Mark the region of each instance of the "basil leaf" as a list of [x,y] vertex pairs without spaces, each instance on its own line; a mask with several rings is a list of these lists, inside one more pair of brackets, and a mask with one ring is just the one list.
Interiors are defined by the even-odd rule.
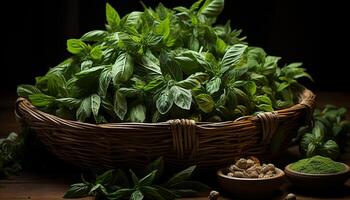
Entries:
[[81,71],[83,71],[91,68],[93,64],[94,63],[90,60],[85,60],[87,61],[83,61],[81,64]]
[[215,48],[218,53],[223,54],[226,52],[227,44],[222,39],[218,37],[216,41],[216,43]]
[[256,86],[255,82],[251,81],[248,81],[244,86],[244,87],[250,96],[254,96],[255,95],[257,90],[257,86]]
[[259,111],[272,112],[273,111],[273,107],[271,105],[265,104],[259,104],[261,105],[257,105],[257,107]]
[[189,179],[196,167],[197,166],[192,166],[176,174],[168,180],[165,184],[165,186],[170,187],[175,184],[179,183],[188,179]]
[[258,95],[257,97],[256,95],[256,100],[258,104],[264,104],[271,105],[272,103],[269,97],[268,97],[264,95]]
[[289,86],[290,84],[291,83],[283,82],[279,84],[278,84],[277,88],[277,92],[279,92],[283,90]]
[[340,153],[340,149],[338,145],[335,141],[331,140],[327,140],[323,145],[320,151],[320,153],[321,155],[329,157],[333,159],[337,159]]
[[86,49],[87,49],[87,45],[82,41],[79,39],[71,39],[67,40],[67,49],[70,53],[74,54],[78,54],[82,52]]
[[91,116],[91,101],[90,97],[88,97],[84,99],[81,103],[79,107],[76,112],[76,116],[77,120],[78,120],[82,122],[84,122],[87,118]]
[[95,185],[96,184],[106,184],[111,183],[113,178],[113,174],[114,170],[109,170],[100,175],[96,177]]
[[138,105],[135,105],[130,108],[128,120],[132,122],[139,122],[141,123],[145,121],[146,117],[146,108],[145,106],[141,104],[136,104]]
[[36,83],[36,87],[45,93],[52,96],[56,96],[58,97],[67,95],[66,86],[66,82],[65,78],[61,73],[57,72],[56,73],[52,72],[50,73],[49,73],[43,77],[37,78]]
[[80,105],[81,101],[80,99],[72,98],[59,98],[55,100],[57,102],[67,107],[72,108],[76,108]]
[[149,74],[152,75],[162,75],[162,74],[159,64],[159,60],[158,63],[155,62],[150,59],[149,56],[145,55],[144,55],[141,60],[141,62],[142,66],[146,68],[148,71],[149,69]]
[[200,94],[196,96],[195,95],[195,99],[200,110],[201,110],[206,113],[208,113],[212,112],[215,105],[215,103],[213,99],[210,95],[206,94]]
[[94,185],[89,192],[89,195],[96,195],[97,193],[101,193],[105,195],[109,194],[108,193],[105,187],[99,183],[95,185]]
[[134,88],[126,88],[122,87],[124,88],[119,88],[119,90],[118,91],[126,97],[134,97],[139,95],[140,93],[140,91]]
[[125,82],[129,80],[133,73],[133,58],[127,53],[123,53],[119,55],[114,64],[112,67],[112,71],[113,81],[115,84],[119,82]]
[[93,67],[89,69],[84,70],[77,73],[74,75],[79,79],[80,79],[88,77],[94,77],[98,76],[100,72],[104,69],[104,66],[100,66],[96,67]]
[[316,145],[313,143],[309,143],[307,148],[306,155],[307,157],[311,157],[317,154],[316,149]]
[[231,67],[238,62],[239,62],[242,57],[242,56],[245,51],[247,47],[246,45],[240,44],[236,44],[229,48],[224,55],[221,62],[222,70],[220,71],[225,72]]
[[29,99],[34,106],[39,107],[45,107],[50,105],[55,101],[55,97],[54,97],[40,93],[36,94],[32,94],[28,96]]
[[154,181],[158,170],[154,170],[143,178],[139,180],[139,185],[142,186],[148,186],[152,185]]
[[82,41],[95,42],[102,40],[103,38],[107,36],[107,32],[102,30],[92,30],[94,31],[90,31],[86,33],[80,38]]
[[146,43],[145,47],[146,46],[150,47],[158,45],[162,40],[164,38],[161,36],[150,34],[148,34],[145,39],[147,43]]
[[185,89],[178,86],[173,86],[170,90],[174,98],[174,103],[181,108],[182,108],[186,110],[190,110],[192,99],[192,95],[190,90]]
[[95,46],[95,48],[94,46],[90,52],[90,55],[92,59],[96,60],[100,60],[102,57],[102,51],[101,46]]
[[121,23],[123,23],[123,26],[126,27],[134,26],[136,27],[139,23],[141,19],[143,12],[135,11],[132,12],[126,15],[123,19]]
[[91,190],[92,186],[89,184],[82,183],[79,183],[71,185],[67,192],[64,194],[63,198],[80,198],[84,197],[89,196],[89,191]]
[[91,95],[91,109],[96,122],[98,121],[97,118],[98,118],[98,114],[100,107],[101,103],[101,99],[100,96],[96,95],[98,94],[95,94]]
[[41,93],[41,91],[39,89],[32,85],[19,85],[17,88],[17,93],[19,96],[28,98],[29,95]]
[[164,89],[160,94],[157,100],[156,101],[156,106],[158,111],[162,114],[166,114],[171,108],[174,102],[174,98],[172,93],[168,89]]
[[114,30],[119,26],[120,22],[120,17],[117,11],[108,3],[106,3],[106,19],[109,26]]
[[167,38],[169,36],[170,32],[170,17],[166,17],[164,20],[160,21],[159,25],[157,26],[155,30],[156,30],[156,33],[163,36],[163,38]]
[[195,2],[195,4],[194,2],[190,8],[190,12],[192,12],[198,9],[201,4],[202,4],[203,0],[199,0]]
[[221,78],[217,77],[213,77],[206,85],[206,90],[211,94],[215,93],[216,92],[220,89],[221,82]]
[[182,52],[177,56],[174,58],[177,63],[178,63],[178,67],[185,73],[188,75],[195,74],[193,73],[205,71],[204,70],[204,68],[207,68],[209,64],[206,61],[202,55],[195,51],[188,50]]
[[224,0],[206,0],[203,5],[200,9],[198,13],[201,14],[202,14],[208,17],[217,17],[222,11],[224,7]]
[[125,96],[120,93],[121,92],[116,91],[114,97],[114,111],[121,120],[123,120],[127,111],[127,102]]
[[104,69],[100,75],[99,80],[99,84],[98,93],[101,97],[105,97],[107,93],[108,88],[112,79],[112,75],[110,70],[108,69]]
[[198,72],[196,73],[191,75],[187,78],[184,80],[177,82],[176,85],[181,87],[185,89],[193,89],[201,86],[201,83],[205,81],[207,79],[208,75],[206,73]]
[[160,89],[164,86],[164,82],[163,78],[159,76],[160,77],[157,77],[153,79],[143,87],[143,90],[147,92],[152,92],[156,91]]

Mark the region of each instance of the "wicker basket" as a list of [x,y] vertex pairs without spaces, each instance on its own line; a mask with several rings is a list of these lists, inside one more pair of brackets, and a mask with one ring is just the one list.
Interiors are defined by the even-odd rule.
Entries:
[[18,98],[16,105],[16,115],[20,121],[34,129],[40,139],[47,147],[52,152],[60,158],[83,168],[94,169],[101,169],[121,167],[132,167],[143,166],[150,161],[162,155],[167,164],[183,167],[194,164],[203,169],[216,169],[234,161],[238,156],[252,155],[263,157],[271,155],[270,147],[271,141],[277,130],[282,130],[284,135],[284,148],[288,145],[299,127],[309,121],[315,102],[315,95],[309,90],[305,89],[300,94],[299,103],[287,109],[262,113],[255,116],[247,116],[235,121],[212,123],[201,122],[196,124],[193,120],[179,119],[158,123],[114,123],[98,125],[67,120],[40,111],[24,98]]

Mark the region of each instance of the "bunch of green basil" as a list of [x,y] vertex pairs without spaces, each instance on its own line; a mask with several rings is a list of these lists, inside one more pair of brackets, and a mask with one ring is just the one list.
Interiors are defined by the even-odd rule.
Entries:
[[171,118],[187,118],[199,121],[217,121],[232,120],[239,117],[261,111],[270,111],[291,106],[295,101],[294,89],[303,87],[295,80],[302,77],[310,77],[300,63],[295,63],[282,67],[278,65],[279,57],[268,56],[262,48],[249,46],[240,35],[241,31],[231,29],[229,21],[224,25],[214,25],[217,17],[224,8],[224,0],[198,0],[189,9],[181,6],[170,9],[160,4],[154,9],[144,6],[144,12],[135,11],[121,17],[110,4],[106,4],[106,30],[96,30],[88,32],[78,39],[68,39],[67,50],[73,55],[48,71],[46,75],[36,78],[36,85],[20,85],[17,91],[19,96],[28,98],[33,105],[44,111],[63,118],[95,123],[120,122],[154,122],[165,121]]
[[300,152],[304,154],[307,157],[311,157],[315,155],[320,155],[332,158],[333,159],[337,159],[341,152],[350,152],[350,121],[346,120],[347,109],[342,107],[337,107],[333,105],[326,105],[324,110],[316,109],[313,115],[314,125],[313,127],[301,127],[299,130],[299,134],[301,137],[300,146]]
[[162,180],[164,169],[164,162],[162,158],[159,158],[147,166],[143,174],[143,178],[139,179],[135,173],[130,169],[130,177],[123,171],[119,169],[115,171],[113,170],[109,170],[98,176],[91,182],[86,181],[82,176],[82,183],[72,184],[64,196],[64,198],[79,198],[89,196],[94,196],[96,200],[100,199],[117,200],[121,199],[140,200],[144,199],[155,200],[171,200],[183,197],[197,196],[202,192],[208,193],[209,187],[206,185],[197,181],[189,180],[196,166],[192,166],[175,174],[171,178],[164,182]]

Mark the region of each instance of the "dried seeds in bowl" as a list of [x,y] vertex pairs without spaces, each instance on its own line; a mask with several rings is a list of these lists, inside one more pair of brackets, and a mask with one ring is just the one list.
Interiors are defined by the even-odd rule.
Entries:
[[218,181],[221,188],[239,198],[246,199],[271,199],[275,191],[279,189],[283,184],[285,180],[285,173],[280,169],[276,167],[272,164],[262,164],[257,158],[253,157],[239,158],[235,163],[228,167],[217,170]]
[[268,178],[276,176],[277,173],[274,165],[270,163],[268,164],[263,164],[261,165],[259,160],[257,158],[253,157],[248,157],[247,159],[243,158],[238,159],[235,164],[231,165],[228,169],[227,176],[235,177],[240,178]]

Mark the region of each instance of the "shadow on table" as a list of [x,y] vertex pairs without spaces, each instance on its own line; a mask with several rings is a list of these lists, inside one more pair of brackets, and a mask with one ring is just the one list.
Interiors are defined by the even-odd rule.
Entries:
[[297,188],[293,186],[292,186],[287,190],[297,195],[298,196],[312,197],[316,197],[322,199],[331,199],[336,198],[349,197],[350,195],[350,187],[347,185],[343,185],[345,186],[334,188],[330,188],[326,190],[322,189],[322,190],[309,191],[301,188]]
[[[239,196],[232,194],[226,192],[222,190],[220,190],[220,196],[224,197],[223,200],[256,200],[256,197],[250,197],[252,198],[247,197]],[[275,190],[271,195],[267,195],[261,196],[261,199],[268,200],[283,200],[284,198],[287,194],[282,190]]]

